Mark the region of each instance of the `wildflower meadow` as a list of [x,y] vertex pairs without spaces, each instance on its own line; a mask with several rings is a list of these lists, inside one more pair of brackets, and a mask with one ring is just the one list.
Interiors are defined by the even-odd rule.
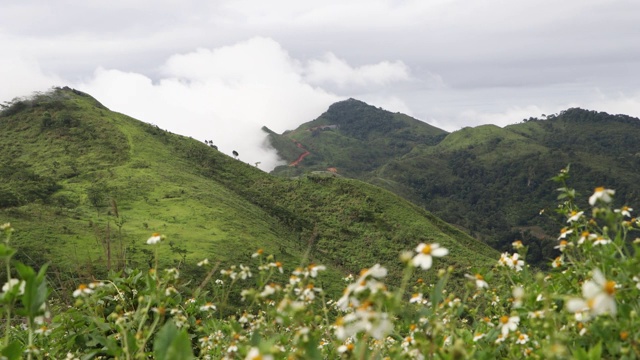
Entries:
[[[503,253],[492,268],[474,269],[460,278],[452,268],[439,268],[439,259],[449,255],[449,250],[436,243],[418,243],[398,256],[405,268],[399,283],[386,283],[388,271],[380,263],[344,278],[343,295],[332,299],[323,289],[318,277],[326,268],[319,264],[305,264],[288,273],[282,263],[263,250],[256,249],[251,263],[223,267],[204,258],[198,264],[208,274],[200,279],[183,278],[178,268],[160,268],[157,260],[150,269],[129,269],[79,286],[71,293],[72,302],[63,302],[53,296],[45,265],[37,271],[12,259],[15,253],[11,243],[12,225],[1,225],[4,241],[0,246],[0,253],[7,275],[0,295],[2,324],[1,358],[6,359],[290,359],[497,359],[599,359],[603,358],[632,359],[640,358],[640,239],[634,237],[640,225],[629,206],[615,207],[615,190],[598,187],[588,199],[578,199],[576,192],[567,186],[568,170],[563,170],[557,177],[560,203],[554,215],[564,224],[557,237],[558,258],[549,260],[549,270],[534,269],[525,262],[527,248],[520,240],[513,243],[513,251]],[[146,242],[156,249],[167,241],[162,234],[152,234]],[[435,281],[422,280],[427,272],[433,272]]]

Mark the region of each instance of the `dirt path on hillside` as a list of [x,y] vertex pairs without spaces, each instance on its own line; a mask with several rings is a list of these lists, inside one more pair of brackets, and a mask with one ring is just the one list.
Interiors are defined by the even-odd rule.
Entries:
[[299,158],[289,164],[289,166],[297,166],[306,156],[310,155],[310,152],[304,148],[302,144],[296,141],[294,141],[297,147],[305,151],[297,157]]

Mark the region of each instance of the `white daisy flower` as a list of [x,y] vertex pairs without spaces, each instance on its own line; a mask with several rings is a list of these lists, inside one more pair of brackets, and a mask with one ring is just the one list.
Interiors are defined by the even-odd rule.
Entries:
[[529,340],[529,338],[527,334],[521,333],[518,337],[516,341],[516,344],[526,344]]
[[418,254],[413,258],[412,262],[416,267],[420,267],[424,270],[427,270],[431,268],[434,256],[437,257],[442,257],[448,254],[450,252],[445,248],[441,248],[438,243],[430,244],[426,244],[422,243],[417,246],[415,250]]
[[606,203],[610,203],[612,200],[612,196],[615,194],[615,190],[610,189],[606,189],[603,187],[599,187],[594,190],[594,194],[589,198],[589,204],[593,206],[594,205],[599,201]]
[[514,331],[516,330],[520,320],[519,316],[512,316],[510,317],[505,315],[500,318],[499,322],[499,326],[501,326],[501,334],[505,337],[507,336],[510,331]]
[[202,311],[214,311],[216,310],[216,306],[211,302],[207,302],[207,303],[199,308]]
[[163,236],[159,233],[153,233],[152,236],[145,242],[149,245],[154,245],[158,243],[162,240]]
[[5,293],[10,291],[17,287],[18,287],[18,295],[20,295],[24,294],[25,286],[26,285],[25,281],[20,280],[18,279],[12,278],[2,286],[2,292]]
[[597,236],[595,240],[593,241],[593,245],[605,245],[611,243],[611,240],[609,239],[607,239],[601,236]]
[[484,278],[481,274],[477,274],[473,275],[465,274],[465,277],[471,280],[475,281],[476,287],[479,289],[484,288],[488,288],[488,284],[484,279]]
[[80,284],[77,289],[73,292],[73,297],[75,297],[87,295],[93,293],[94,290],[93,290],[90,288],[85,284]]
[[569,312],[575,313],[588,311],[593,315],[599,315],[607,313],[614,315],[616,314],[616,305],[614,296],[616,287],[615,281],[608,281],[601,272],[600,270],[596,269],[593,274],[593,279],[584,283],[582,289],[583,298],[575,298],[568,300],[566,307]]
[[573,231],[572,229],[564,228],[561,230],[560,237],[559,235],[558,240],[565,239],[567,236],[568,235],[572,233]]
[[208,265],[209,263],[209,262],[208,258],[205,258],[205,259],[197,263],[197,266],[200,267],[205,266],[203,265]]
[[577,212],[575,210],[571,212],[567,221],[567,223],[569,223],[577,221],[583,216],[584,212],[584,211]]
[[620,209],[615,209],[614,212],[619,213],[626,217],[631,217],[631,216],[630,212],[634,210],[633,209],[627,206],[624,206]]

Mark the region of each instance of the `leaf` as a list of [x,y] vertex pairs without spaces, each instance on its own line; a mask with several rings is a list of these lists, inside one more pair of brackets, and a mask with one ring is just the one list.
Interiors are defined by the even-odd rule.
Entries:
[[12,341],[8,346],[3,349],[0,353],[9,360],[20,359],[22,355],[23,351],[23,347],[21,343],[17,341]]
[[43,266],[36,276],[34,269],[21,263],[16,263],[15,266],[20,275],[25,282],[25,286],[24,293],[21,299],[24,309],[21,313],[27,316],[31,322],[34,318],[42,313],[43,306],[47,298],[49,290],[47,287],[45,275],[47,265]]
[[602,358],[602,342],[598,342],[598,344],[593,347],[589,350],[588,357],[589,360],[598,360]]
[[90,360],[94,358],[99,352],[98,350],[94,351],[93,351],[86,354],[80,359],[82,360]]
[[16,262],[14,266],[22,279],[26,280],[35,276],[35,271],[30,267],[19,262]]
[[172,321],[168,321],[156,335],[153,347],[154,349],[154,358],[158,360],[186,360],[194,358],[191,347],[191,343],[188,334],[183,330],[179,330]]
[[573,358],[576,360],[589,360],[587,352],[582,348],[576,347],[573,351]]
[[0,258],[3,258],[8,259],[14,255],[16,251],[10,247],[4,244],[0,243]]

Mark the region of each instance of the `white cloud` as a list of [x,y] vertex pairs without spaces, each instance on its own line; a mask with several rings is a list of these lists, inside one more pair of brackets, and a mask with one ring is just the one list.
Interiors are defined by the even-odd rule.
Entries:
[[611,114],[622,114],[629,115],[640,118],[640,92],[636,92],[631,94],[627,94],[620,92],[612,96],[599,92],[599,98],[591,103],[591,109],[594,110],[607,112]]
[[[305,76],[306,72],[300,61],[291,57],[278,43],[271,39],[258,37],[232,45],[213,49],[199,49],[189,53],[172,55],[161,67],[162,78],[156,81],[143,74],[110,69],[98,68],[90,79],[78,85],[80,89],[93,95],[107,107],[180,134],[191,136],[202,141],[211,139],[221,151],[229,154],[234,150],[239,151],[241,160],[251,164],[260,162],[260,168],[270,170],[280,163],[274,151],[264,146],[266,135],[260,130],[263,125],[277,132],[295,128],[300,124],[314,119],[327,109],[330,104],[343,98],[312,84]],[[385,62],[355,68],[342,61],[348,72],[344,74],[349,81],[358,83],[367,82],[390,81],[404,78],[395,74]],[[405,110],[409,109],[399,98],[376,96],[375,103]]]
[[37,61],[7,54],[0,57],[0,83],[3,84],[0,88],[0,101],[8,101],[15,97],[20,97],[30,95],[36,90],[45,90],[55,85],[63,84],[63,82],[58,76],[51,74],[45,74],[41,69]]
[[321,59],[316,59],[310,60],[306,66],[305,72],[305,77],[310,83],[319,84],[333,83],[342,88],[350,86],[364,87],[373,85],[380,86],[393,82],[410,80],[409,69],[402,61],[395,61],[393,62],[385,61],[375,64],[369,64],[357,67],[353,67],[348,64],[346,60],[338,58],[335,54],[329,52]]

